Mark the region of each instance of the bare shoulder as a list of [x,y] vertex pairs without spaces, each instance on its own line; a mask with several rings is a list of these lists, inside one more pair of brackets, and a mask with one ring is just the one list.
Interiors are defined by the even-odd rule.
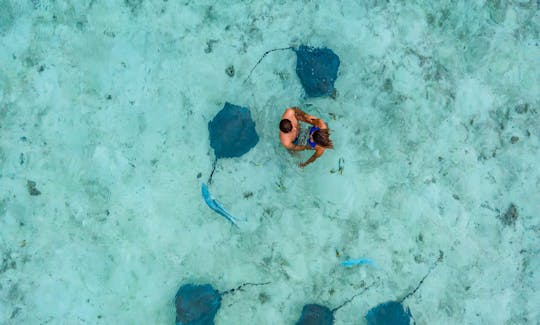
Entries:
[[290,119],[295,116],[295,113],[293,108],[287,108],[284,112],[282,116],[282,119]]

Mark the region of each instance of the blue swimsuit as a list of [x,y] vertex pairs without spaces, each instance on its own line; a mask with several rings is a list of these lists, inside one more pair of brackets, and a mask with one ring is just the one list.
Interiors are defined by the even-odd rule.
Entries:
[[320,130],[320,128],[315,126],[312,126],[309,131],[309,136],[307,140],[307,142],[310,146],[311,148],[315,148],[316,144],[313,140],[313,143],[310,138],[310,137],[315,131]]
[[310,136],[316,131],[321,129],[315,126],[312,126],[308,129],[309,124],[300,122],[298,123],[305,124],[305,126],[300,128],[302,129],[301,130],[296,138],[293,142],[293,144],[298,145],[308,145],[312,148],[315,148],[316,144],[317,143],[310,141]]

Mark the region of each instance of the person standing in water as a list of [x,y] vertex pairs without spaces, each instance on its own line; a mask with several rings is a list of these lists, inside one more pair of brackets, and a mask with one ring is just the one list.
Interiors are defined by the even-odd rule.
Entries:
[[[280,141],[285,148],[295,151],[310,150],[315,150],[314,154],[305,162],[298,165],[302,168],[313,162],[323,154],[326,149],[333,149],[333,144],[329,137],[330,131],[323,120],[315,117],[304,112],[297,107],[286,108],[279,125],[280,131]],[[309,125],[302,127],[300,122],[303,122],[312,125],[308,128]]]

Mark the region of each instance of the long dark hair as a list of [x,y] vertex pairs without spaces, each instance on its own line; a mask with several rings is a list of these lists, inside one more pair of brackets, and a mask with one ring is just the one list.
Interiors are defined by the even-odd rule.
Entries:
[[313,140],[319,145],[323,147],[333,149],[333,144],[329,137],[330,135],[330,130],[328,129],[319,129],[313,133]]

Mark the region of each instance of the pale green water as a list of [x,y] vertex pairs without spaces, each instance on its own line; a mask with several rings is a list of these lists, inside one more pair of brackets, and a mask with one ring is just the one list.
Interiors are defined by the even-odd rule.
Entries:
[[[0,1],[0,324],[174,324],[174,295],[181,284],[189,282],[210,283],[221,292],[248,282],[265,284],[224,296],[215,324],[294,324],[306,302],[334,307],[361,293],[335,313],[335,324],[363,324],[366,311],[382,302],[402,299],[430,272],[420,287],[404,301],[419,324],[535,324],[539,322],[540,140],[540,95],[539,4],[535,1],[449,1],[408,3],[393,1],[254,1],[250,3],[197,1]],[[261,141],[241,158],[219,160],[211,191],[233,214],[247,219],[237,231],[203,203],[199,184],[208,177],[214,157],[209,145],[207,124],[227,101],[250,108]],[[336,148],[302,171],[295,166],[308,155],[291,156],[279,145],[277,124],[284,109],[295,104],[328,121]],[[304,99],[295,70],[296,58],[293,51],[272,52],[257,66],[248,82],[243,81],[265,50],[302,44],[330,47],[341,58],[336,98]],[[346,269],[339,265],[344,258],[372,258],[379,266]],[[502,220],[513,203],[518,218]],[[28,180],[33,181],[41,195],[30,195]],[[345,161],[342,175],[335,173],[340,157]],[[236,73],[231,77],[224,71],[232,65]]]

